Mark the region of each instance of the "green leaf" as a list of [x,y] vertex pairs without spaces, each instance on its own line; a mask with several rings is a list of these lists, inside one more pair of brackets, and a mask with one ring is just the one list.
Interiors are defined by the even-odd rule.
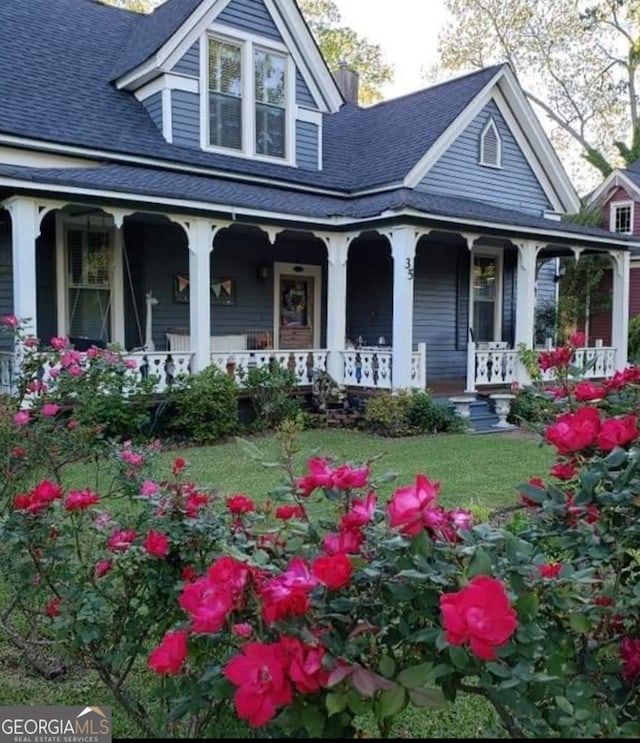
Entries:
[[560,696],[556,696],[555,701],[558,708],[563,712],[569,715],[573,716],[574,709],[573,706],[566,697]]
[[580,634],[584,634],[588,633],[591,629],[591,624],[588,618],[585,614],[579,613],[572,613],[569,619],[572,630]]
[[325,702],[326,707],[329,717],[339,713],[348,707],[348,695],[334,692],[329,692],[326,697]]
[[378,703],[378,707],[377,711],[379,719],[391,718],[403,710],[407,702],[407,692],[401,685],[395,685],[392,689],[386,690],[381,693]]
[[458,668],[462,669],[466,667],[469,661],[469,657],[466,651],[462,647],[458,646],[449,646],[449,655],[453,664]]
[[263,462],[265,460],[265,456],[261,450],[253,443],[241,437],[235,437],[235,441],[238,446],[244,455],[255,461]]
[[531,592],[520,596],[516,602],[515,608],[520,621],[531,621],[538,614],[539,608],[539,599],[535,593]]
[[541,504],[548,500],[548,495],[546,491],[531,485],[529,483],[525,483],[518,486],[517,490],[534,503]]
[[492,564],[489,555],[479,546],[475,551],[468,568],[468,577],[472,578],[479,575],[492,575]]
[[492,663],[487,663],[486,667],[491,673],[499,678],[505,679],[510,677],[511,673],[510,669],[498,663]]
[[433,669],[433,665],[429,663],[424,663],[405,669],[399,674],[397,679],[400,684],[410,689],[414,689],[424,687],[429,681],[431,677],[431,673]]
[[305,705],[302,711],[301,717],[305,728],[311,738],[321,738],[325,721],[325,717],[321,710],[316,706],[310,705]]
[[395,674],[396,664],[393,658],[387,655],[386,655],[381,658],[379,665],[379,672],[384,676],[388,678],[392,678]]
[[421,688],[423,689],[414,689],[409,691],[409,697],[411,702],[414,706],[419,708],[438,709],[445,707],[447,702],[442,690],[437,688],[427,689]]
[[610,468],[618,468],[626,461],[627,457],[627,453],[623,448],[617,447],[610,452],[604,459],[605,464]]

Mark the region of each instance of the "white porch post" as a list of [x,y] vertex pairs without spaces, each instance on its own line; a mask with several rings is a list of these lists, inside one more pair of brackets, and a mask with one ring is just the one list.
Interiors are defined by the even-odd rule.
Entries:
[[528,348],[532,348],[534,341],[535,317],[535,303],[536,265],[537,255],[543,246],[533,241],[522,241],[517,244],[518,252],[515,343],[516,347],[520,344],[524,344]]
[[344,369],[342,353],[345,349],[347,296],[347,264],[349,247],[354,235],[326,235],[322,237],[327,245],[328,263],[327,311],[327,371],[339,384],[344,382]]
[[195,218],[189,222],[189,286],[191,350],[193,354],[193,372],[196,373],[206,368],[210,363],[211,312],[210,307],[210,258],[213,247],[213,240],[215,225],[208,220],[201,218]]
[[393,390],[411,387],[411,359],[413,348],[414,275],[414,266],[417,241],[415,229],[406,227],[391,230],[387,235],[391,243],[391,251],[393,259],[393,340],[392,385]]
[[612,305],[612,332],[611,337],[612,345],[616,350],[616,369],[620,370],[625,368],[628,362],[628,337],[629,315],[630,267],[630,253],[626,251],[611,251],[613,266]]
[[12,223],[13,300],[13,309],[14,315],[25,322],[24,327],[26,334],[35,336],[37,332],[37,292],[36,269],[36,240],[40,233],[40,224],[43,216],[35,199],[20,196],[11,198],[3,203],[11,215]]

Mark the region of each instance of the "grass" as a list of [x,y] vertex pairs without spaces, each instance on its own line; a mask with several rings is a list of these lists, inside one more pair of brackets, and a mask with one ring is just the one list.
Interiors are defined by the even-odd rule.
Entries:
[[[383,452],[384,457],[373,466],[377,475],[392,470],[399,474],[396,483],[387,485],[383,496],[388,498],[394,487],[411,483],[417,473],[423,473],[442,482],[441,502],[444,506],[470,508],[479,518],[485,518],[493,509],[515,503],[517,485],[532,476],[545,474],[552,460],[551,450],[540,447],[534,438],[517,433],[498,436],[480,436],[458,435],[385,440],[355,431],[305,431],[299,438],[299,451],[296,457],[297,471],[303,473],[306,459],[313,454],[332,454],[340,459],[360,463]],[[34,674],[25,664],[19,653],[0,635],[0,698],[3,704],[31,704],[35,701],[44,704],[112,704],[114,723],[113,735],[117,738],[139,737],[139,731],[118,709],[102,688],[94,673],[80,668],[73,669],[62,679],[47,682]],[[218,487],[224,493],[243,492],[256,497],[264,497],[270,489],[280,484],[282,474],[278,469],[266,468],[245,456],[234,441],[213,447],[187,449],[179,452],[166,452],[161,455],[163,470],[167,471],[174,457],[178,454],[188,460],[188,477],[200,484]],[[493,737],[494,717],[492,710],[477,697],[462,697],[453,708],[432,712],[410,709],[402,716],[395,731],[398,737],[423,738],[474,738]],[[274,435],[251,438],[268,460],[278,460],[278,444]],[[93,477],[91,468],[77,467],[70,472],[68,486],[85,488]],[[368,720],[362,720],[365,733],[375,736],[375,729]],[[144,669],[136,677],[144,689],[149,680]],[[107,482],[108,472],[102,472],[103,483]],[[237,736],[234,730],[228,737]]]

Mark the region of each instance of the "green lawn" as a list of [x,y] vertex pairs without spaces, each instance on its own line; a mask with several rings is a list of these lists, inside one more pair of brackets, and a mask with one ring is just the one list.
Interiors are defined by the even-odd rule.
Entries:
[[[540,446],[535,439],[519,433],[496,436],[459,435],[402,439],[381,439],[355,431],[305,431],[299,438],[298,471],[303,472],[305,459],[314,454],[330,454],[357,463],[384,452],[384,457],[375,463],[375,473],[380,474],[392,470],[398,473],[398,481],[387,486],[386,496],[398,485],[410,483],[418,472],[442,481],[442,502],[446,507],[468,507],[482,519],[495,508],[515,503],[517,496],[515,486],[534,475],[545,475],[552,460],[552,450]],[[138,729],[116,708],[91,671],[76,668],[61,680],[46,682],[25,666],[20,655],[0,633],[0,699],[4,705],[17,704],[112,704],[114,714],[114,738],[139,737]],[[279,469],[267,469],[245,456],[236,443],[227,443],[216,447],[196,448],[163,453],[161,463],[168,468],[175,455],[183,456],[189,464],[188,477],[201,484],[219,487],[225,493],[242,492],[262,498],[282,481]],[[438,712],[407,710],[396,733],[401,737],[422,738],[445,737],[473,738],[492,737],[493,712],[476,697],[467,697],[450,709]],[[278,446],[275,436],[264,436],[250,439],[265,453],[267,459],[277,460]],[[81,488],[88,485],[89,470],[79,467],[72,473],[68,485]],[[376,735],[365,719],[362,724],[370,735]],[[146,671],[142,670],[138,677],[140,683],[144,683]],[[102,478],[107,482],[108,472]]]

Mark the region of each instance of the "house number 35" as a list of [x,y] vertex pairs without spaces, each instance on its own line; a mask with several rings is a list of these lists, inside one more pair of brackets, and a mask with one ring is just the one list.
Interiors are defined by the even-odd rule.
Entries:
[[414,276],[414,269],[412,260],[410,258],[406,258],[405,266],[407,272],[407,276],[409,280],[413,280]]

